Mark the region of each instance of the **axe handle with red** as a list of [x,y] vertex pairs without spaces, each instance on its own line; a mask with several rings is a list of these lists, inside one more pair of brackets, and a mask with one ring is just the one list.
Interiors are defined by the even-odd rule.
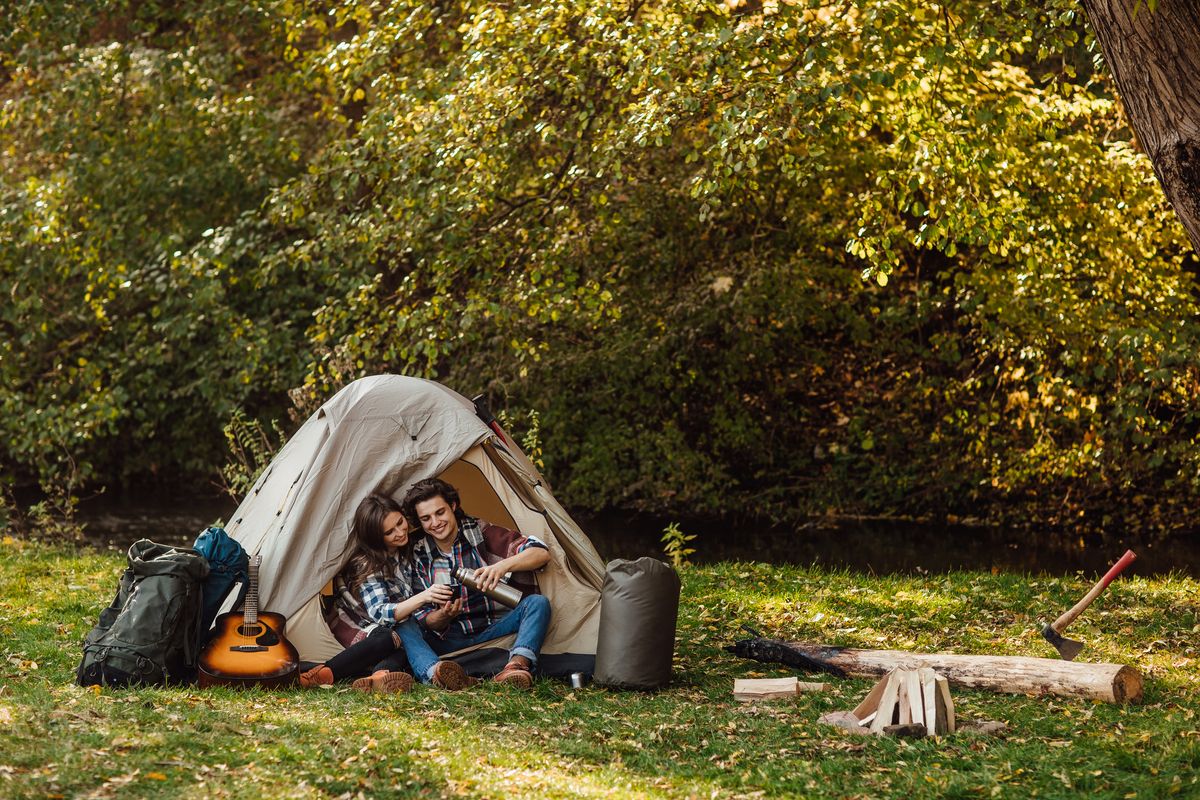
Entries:
[[1042,629],[1043,636],[1054,645],[1064,659],[1072,660],[1082,648],[1082,644],[1061,636],[1062,631],[1082,613],[1125,568],[1136,559],[1136,555],[1131,549],[1126,552],[1077,604],[1063,614],[1056,620]]
[[1062,615],[1051,626],[1059,633],[1078,617],[1125,568],[1136,559],[1136,555],[1132,550],[1128,550],[1092,588],[1077,604]]

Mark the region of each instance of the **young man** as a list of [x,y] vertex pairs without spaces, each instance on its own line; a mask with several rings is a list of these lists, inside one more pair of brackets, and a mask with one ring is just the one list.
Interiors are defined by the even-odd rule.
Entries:
[[[550,622],[551,610],[548,600],[536,592],[536,583],[515,574],[512,584],[526,593],[516,608],[511,610],[486,596],[483,592],[460,584],[454,576],[456,568],[467,568],[485,591],[494,588],[509,573],[525,573],[542,568],[550,559],[549,549],[535,538],[470,517],[461,511],[457,489],[440,479],[427,479],[414,485],[403,500],[406,513],[419,522],[427,536],[416,543],[413,553],[413,571],[418,590],[439,584],[459,585],[457,597],[439,605],[427,605],[412,614],[427,630],[425,638],[436,653],[443,654],[515,632],[517,638],[505,667],[495,676],[495,680],[524,688],[531,687],[540,649]],[[429,665],[413,663],[413,669],[419,672]]]

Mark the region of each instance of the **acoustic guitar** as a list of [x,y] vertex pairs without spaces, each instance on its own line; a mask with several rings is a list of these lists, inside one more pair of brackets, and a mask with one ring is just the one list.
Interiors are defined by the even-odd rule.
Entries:
[[257,554],[249,566],[249,584],[242,612],[230,612],[219,615],[214,623],[215,632],[199,657],[198,682],[201,687],[217,685],[240,687],[257,686],[273,688],[296,683],[300,659],[297,650],[284,636],[286,620],[281,614],[258,611],[258,571],[262,556]]

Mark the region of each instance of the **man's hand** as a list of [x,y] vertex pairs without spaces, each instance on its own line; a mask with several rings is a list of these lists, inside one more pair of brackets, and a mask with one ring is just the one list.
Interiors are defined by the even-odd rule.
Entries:
[[487,565],[474,571],[474,577],[479,583],[481,590],[485,591],[493,589],[508,573],[538,569],[550,561],[550,554],[547,549],[540,547],[530,547],[516,555],[493,564]]
[[487,592],[492,589],[501,582],[507,573],[507,569],[504,569],[501,563],[486,566],[475,570],[473,577],[478,582],[480,590]]
[[457,597],[453,600],[445,603],[432,611],[425,617],[424,621],[427,628],[433,631],[442,631],[449,625],[451,621],[462,612],[462,597]]

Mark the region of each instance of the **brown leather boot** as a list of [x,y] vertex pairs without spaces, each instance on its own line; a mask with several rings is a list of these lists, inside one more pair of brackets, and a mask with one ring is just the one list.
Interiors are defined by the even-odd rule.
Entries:
[[511,657],[505,667],[494,677],[494,681],[503,684],[515,686],[522,689],[531,689],[533,682],[533,677],[531,671],[532,663],[527,657],[516,655]]
[[462,666],[452,660],[438,661],[434,669],[431,681],[434,686],[449,691],[457,691],[474,685],[478,682],[476,678],[467,675]]
[[410,691],[414,682],[413,678],[408,672],[379,670],[368,677],[360,678],[351,683],[353,688],[364,691],[380,693],[402,693]]
[[321,664],[306,671],[299,676],[299,684],[304,688],[315,688],[323,686],[331,686],[334,682],[334,676],[330,668],[323,664]]

